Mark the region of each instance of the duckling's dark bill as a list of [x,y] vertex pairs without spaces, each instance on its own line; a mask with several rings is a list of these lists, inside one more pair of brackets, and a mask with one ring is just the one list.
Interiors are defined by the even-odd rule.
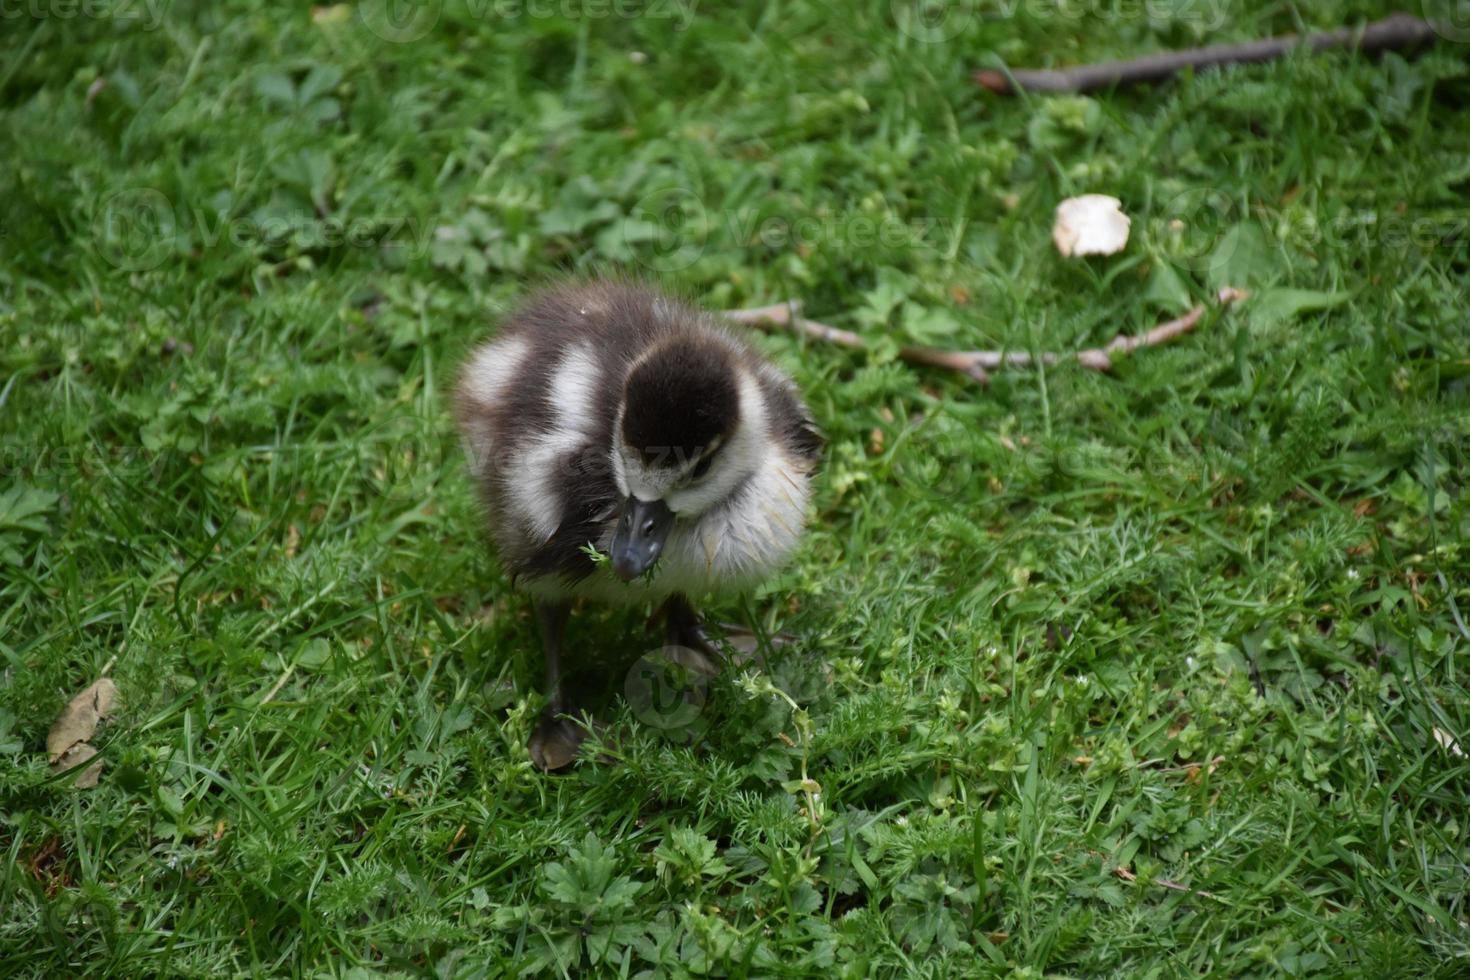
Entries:
[[631,581],[649,570],[659,558],[665,541],[674,523],[674,514],[662,500],[644,501],[630,495],[623,502],[611,545],[611,564],[616,575],[624,581]]

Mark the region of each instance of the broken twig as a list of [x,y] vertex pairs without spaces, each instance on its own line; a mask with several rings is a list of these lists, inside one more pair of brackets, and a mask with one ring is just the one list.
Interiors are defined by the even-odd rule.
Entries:
[[[1217,899],[1216,895],[1209,891],[1193,889],[1180,883],[1165,878],[1153,878],[1151,883],[1164,889],[1211,899]],[[1130,883],[1135,883],[1139,881],[1138,876],[1125,865],[1114,865],[1111,870],[1119,878]],[[1106,867],[1113,860],[1108,856],[1094,850],[1089,850],[1089,854],[1099,859]]]
[[1288,35],[1238,44],[1226,44],[1157,54],[1134,59],[1056,69],[1002,71],[990,69],[975,71],[974,82],[999,94],[1013,93],[1017,87],[1028,92],[1079,93],[1121,85],[1162,80],[1186,69],[1197,70],[1231,64],[1263,62],[1283,57],[1302,45],[1314,51],[1336,48],[1348,48],[1367,53],[1424,46],[1434,42],[1436,30],[1429,22],[1406,14],[1396,14],[1359,28],[1345,28],[1302,36]]
[[[1165,889],[1212,899],[1217,897],[1209,891],[1192,889],[1186,886],[1168,879],[1154,878],[1152,884]],[[1112,870],[1120,878],[1131,883],[1138,882],[1137,875],[1126,867],[1119,865]]]
[[[901,346],[899,356],[906,362],[954,370],[982,383],[988,383],[990,371],[1004,366],[1027,367],[1038,360],[1047,366],[1072,359],[1093,370],[1108,371],[1112,366],[1112,354],[1162,344],[1194,329],[1204,316],[1207,306],[1200,304],[1178,318],[1161,324],[1142,334],[1118,336],[1104,346],[1067,354],[1047,352],[1035,356],[1023,351],[954,351],[914,346]],[[733,322],[765,329],[780,327],[809,338],[854,349],[867,349],[871,346],[858,334],[801,317],[795,301],[763,307],[726,311],[723,315]],[[1244,290],[1226,287],[1219,290],[1216,299],[1223,308],[1250,295]]]

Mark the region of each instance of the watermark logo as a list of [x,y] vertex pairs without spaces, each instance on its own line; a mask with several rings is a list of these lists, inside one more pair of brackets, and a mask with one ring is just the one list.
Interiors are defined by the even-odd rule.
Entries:
[[666,646],[643,655],[629,669],[624,682],[624,695],[629,708],[641,723],[679,742],[691,741],[702,729],[700,719],[708,699],[709,676],[705,656],[683,647]]
[[176,233],[177,223],[174,208],[167,197],[154,188],[130,188],[115,193],[106,199],[93,217],[93,240],[99,253],[109,263],[127,272],[145,271],[158,267],[167,259]]
[[982,455],[975,436],[961,421],[945,416],[932,418],[910,437],[922,440],[922,450],[912,445],[895,464],[895,474],[902,486],[914,498],[947,504],[966,499],[975,492],[975,487],[984,483]]
[[1421,0],[1421,12],[1423,19],[1427,21],[1436,35],[1446,40],[1458,43],[1470,41],[1470,0]]
[[412,43],[425,37],[436,25],[441,13],[441,0],[364,0],[358,5],[359,16],[365,27],[376,36],[391,43]]
[[890,0],[890,10],[896,25],[903,34],[921,43],[942,43],[953,39],[968,29],[975,19],[975,13],[970,3],[959,0]]
[[1158,232],[1172,262],[1180,267],[1203,273],[1225,266],[1234,252],[1236,237],[1226,234],[1238,221],[1234,199],[1222,191],[1209,187],[1191,187],[1164,201],[1154,212],[1160,224]]
[[641,263],[658,272],[669,273],[686,269],[703,255],[709,232],[709,216],[701,199],[686,187],[669,187],[649,193],[634,204],[623,227],[624,243],[638,258]]

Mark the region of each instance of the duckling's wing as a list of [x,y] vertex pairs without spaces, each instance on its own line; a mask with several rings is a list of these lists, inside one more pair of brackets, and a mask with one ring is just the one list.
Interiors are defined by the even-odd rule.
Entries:
[[575,452],[558,476],[562,494],[562,510],[560,522],[549,537],[534,548],[518,565],[518,572],[532,577],[555,576],[571,582],[578,581],[595,571],[596,565],[584,549],[606,547],[606,534],[614,521],[618,502],[618,492],[610,472],[605,449],[589,442]]
[[825,439],[793,383],[772,366],[766,365],[759,375],[766,410],[774,435],[794,460],[814,468],[821,459],[825,445]]

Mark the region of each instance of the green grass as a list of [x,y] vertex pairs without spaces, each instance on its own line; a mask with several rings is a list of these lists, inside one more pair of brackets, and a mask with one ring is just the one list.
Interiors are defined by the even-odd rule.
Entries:
[[[0,974],[22,976],[292,973],[728,975],[1463,976],[1470,961],[1470,760],[1440,745],[1435,729],[1470,747],[1469,289],[1470,79],[1460,42],[1417,58],[1307,57],[1085,99],[992,97],[966,80],[974,66],[1063,64],[1361,21],[1387,12],[1373,3],[1189,5],[988,4],[925,35],[900,2],[572,5],[586,16],[451,0],[414,41],[384,42],[348,7],[314,22],[304,5],[130,5],[111,15],[7,14],[0,44]],[[487,554],[445,400],[459,358],[528,287],[560,271],[649,274],[717,309],[801,298],[810,314],[873,339],[871,356],[772,337],[759,343],[800,380],[830,441],[809,537],[790,572],[715,616],[800,634],[762,673],[720,678],[692,726],[669,733],[611,698],[609,754],[556,778],[534,772],[523,747],[540,706],[538,643],[527,605]],[[998,372],[989,388],[894,361],[897,342],[1070,351],[1173,316],[1228,282],[1255,298],[1102,375],[1070,366]],[[48,771],[44,734],[63,704],[111,662],[125,707],[97,740],[107,765],[98,788],[78,791]],[[1055,203],[1082,191],[1116,194],[1134,221],[1128,250],[1107,260],[1061,261],[1048,240]],[[586,610],[570,636],[614,690],[651,639],[639,614]]]

